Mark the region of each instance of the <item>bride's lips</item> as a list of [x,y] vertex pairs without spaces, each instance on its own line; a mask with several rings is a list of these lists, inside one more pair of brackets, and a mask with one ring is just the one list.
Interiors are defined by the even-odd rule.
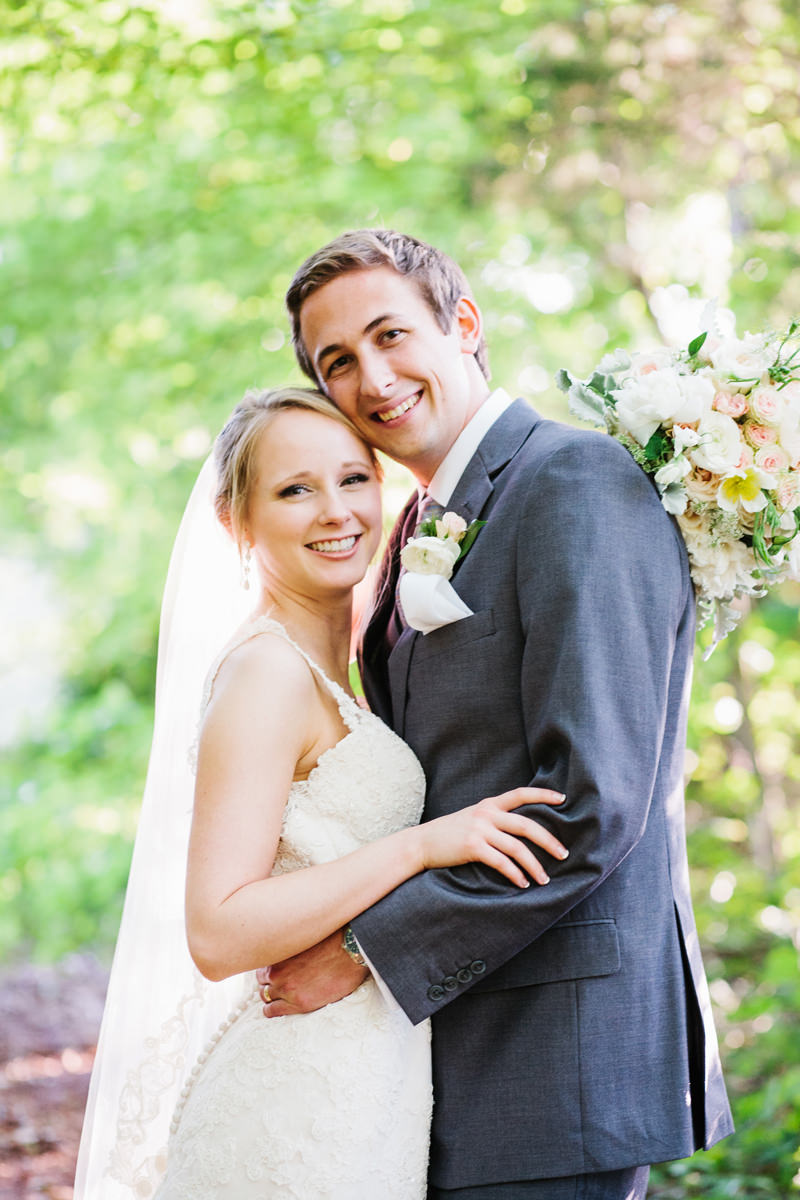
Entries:
[[336,538],[322,539],[305,544],[308,548],[314,552],[330,558],[343,558],[348,557],[354,552],[363,534],[359,533]]
[[392,402],[392,406],[373,412],[372,419],[378,423],[385,424],[396,420],[410,411],[418,404],[422,397],[422,389],[400,402]]

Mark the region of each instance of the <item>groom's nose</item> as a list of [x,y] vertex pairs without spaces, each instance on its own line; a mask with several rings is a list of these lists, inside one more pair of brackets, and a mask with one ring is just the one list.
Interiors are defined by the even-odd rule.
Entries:
[[388,388],[394,383],[396,376],[386,356],[378,351],[372,350],[361,356],[360,388],[362,393],[383,398]]

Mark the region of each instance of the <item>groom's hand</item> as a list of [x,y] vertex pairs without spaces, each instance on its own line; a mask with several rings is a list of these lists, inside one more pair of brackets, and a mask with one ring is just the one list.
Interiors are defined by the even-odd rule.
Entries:
[[266,987],[270,1000],[263,1007],[264,1016],[275,1017],[315,1011],[350,994],[367,978],[369,972],[366,967],[358,965],[342,946],[343,930],[338,930],[316,945],[280,963],[258,969],[256,974],[259,985]]

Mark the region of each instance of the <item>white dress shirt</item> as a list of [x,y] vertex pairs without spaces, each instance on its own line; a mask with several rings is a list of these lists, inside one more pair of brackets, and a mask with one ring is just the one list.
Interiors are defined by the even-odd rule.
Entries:
[[498,388],[489,395],[456,439],[437,469],[425,493],[440,506],[447,505],[468,464],[487,432],[512,402],[512,398],[503,388]]

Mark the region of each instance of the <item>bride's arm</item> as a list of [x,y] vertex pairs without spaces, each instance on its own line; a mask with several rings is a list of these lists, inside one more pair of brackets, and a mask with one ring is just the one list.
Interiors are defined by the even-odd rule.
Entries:
[[[233,654],[219,674],[200,738],[194,813],[189,847],[186,906],[187,933],[191,955],[203,974],[214,980],[289,957],[319,942],[408,878],[426,868],[478,860],[496,868],[521,887],[529,884],[524,871],[539,882],[547,881],[543,870],[521,837],[534,841],[559,858],[563,847],[542,827],[510,810],[536,797],[501,796],[422,826],[404,829],[331,862],[271,877],[287,795],[296,772],[311,769],[323,746],[324,712],[312,675],[295,651],[274,639],[257,639]],[[557,803],[555,793],[540,793],[538,799]]]

